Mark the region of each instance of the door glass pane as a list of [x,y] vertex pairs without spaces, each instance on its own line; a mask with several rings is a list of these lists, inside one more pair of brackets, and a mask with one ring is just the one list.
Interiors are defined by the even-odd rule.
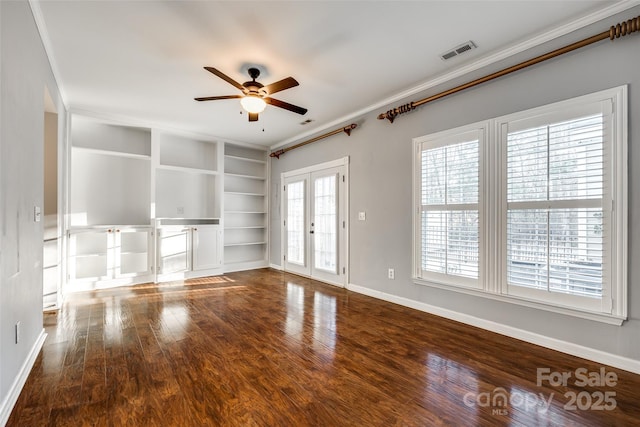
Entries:
[[314,268],[329,271],[336,274],[337,266],[337,208],[336,175],[329,176],[318,178],[314,181],[314,223],[315,257]]
[[188,232],[184,231],[168,230],[159,230],[159,253],[160,271],[164,274],[174,273],[187,270],[189,266],[188,263],[189,255],[189,239]]
[[305,242],[304,235],[305,229],[304,225],[305,217],[305,190],[304,181],[300,181],[288,184],[287,189],[287,262],[305,265]]

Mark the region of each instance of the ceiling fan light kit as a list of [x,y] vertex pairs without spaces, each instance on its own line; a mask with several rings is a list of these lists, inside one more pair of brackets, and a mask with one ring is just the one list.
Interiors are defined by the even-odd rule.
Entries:
[[241,84],[213,67],[203,67],[208,71],[224,80],[241,91],[244,95],[232,95],[195,98],[196,101],[206,101],[239,98],[243,109],[249,113],[248,116],[250,122],[258,120],[258,114],[262,112],[268,104],[299,114],[304,115],[309,110],[271,97],[269,96],[273,94],[299,85],[299,83],[291,76],[266,86],[256,81],[260,74],[259,68],[249,68],[248,73],[252,80]]
[[251,94],[241,98],[240,102],[244,110],[245,110],[249,113],[260,113],[264,111],[267,105],[265,101],[260,97],[256,95],[251,95]]

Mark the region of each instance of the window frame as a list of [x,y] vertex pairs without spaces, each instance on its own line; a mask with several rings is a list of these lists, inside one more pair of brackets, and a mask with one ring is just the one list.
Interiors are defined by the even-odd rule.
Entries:
[[[413,274],[413,281],[417,284],[458,292],[620,326],[627,318],[628,296],[628,168],[628,89],[626,85],[589,94],[494,118],[484,121],[419,137],[413,139]],[[604,157],[609,156],[609,167],[603,171],[604,180],[608,182],[610,199],[603,193],[602,209],[610,215],[610,223],[604,233],[609,233],[609,238],[603,249],[609,258],[608,271],[603,271],[603,292],[600,304],[579,306],[570,298],[561,297],[554,301],[529,295],[525,292],[518,294],[510,293],[507,284],[507,245],[506,241],[507,223],[507,180],[506,143],[502,131],[505,123],[520,120],[540,121],[541,117],[553,117],[552,123],[561,122],[563,117],[575,117],[575,112],[587,104],[604,103],[611,106],[611,137],[604,139]],[[421,157],[422,143],[450,137],[474,130],[482,129],[485,137],[479,148],[479,274],[477,286],[470,286],[453,276],[441,278],[421,274]]]
[[[469,125],[413,139],[414,150],[413,174],[414,178],[413,241],[414,279],[454,287],[459,287],[473,289],[484,289],[484,252],[482,248],[485,239],[484,215],[484,195],[481,191],[484,175],[484,163],[485,149],[489,126],[488,122],[480,122]],[[466,142],[478,139],[478,225],[478,279],[444,273],[426,271],[422,270],[422,254],[421,249],[422,245],[422,179],[421,172],[423,146],[428,145],[433,149]],[[456,210],[446,210],[451,212]]]

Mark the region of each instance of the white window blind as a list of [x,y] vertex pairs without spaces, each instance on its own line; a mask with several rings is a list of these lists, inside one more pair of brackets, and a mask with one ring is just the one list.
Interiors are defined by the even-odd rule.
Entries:
[[[571,304],[591,308],[602,300],[606,265],[604,228],[608,219],[604,209],[605,190],[604,181],[605,167],[604,142],[611,139],[611,131],[606,124],[610,122],[610,115],[603,111],[601,102],[577,108],[572,118],[556,121],[553,113],[523,120],[524,126],[539,122],[540,124],[522,129],[518,121],[503,123],[502,127],[506,129],[507,208],[506,217],[506,270],[507,294],[532,297],[546,301],[561,301],[557,294],[593,299],[574,298]],[[571,115],[571,110],[563,110],[563,116]],[[563,303],[567,303],[568,298],[564,296]]]
[[610,323],[620,324],[627,314],[627,132],[626,128],[627,88],[622,86],[565,101],[414,139],[414,207],[414,278],[416,283],[440,287]]
[[[423,141],[420,146],[420,200],[421,211],[419,252],[421,276],[465,286],[478,286],[479,270],[479,174],[480,143],[479,130],[462,132],[458,134],[436,137]],[[452,275],[456,277],[455,281],[451,280]]]

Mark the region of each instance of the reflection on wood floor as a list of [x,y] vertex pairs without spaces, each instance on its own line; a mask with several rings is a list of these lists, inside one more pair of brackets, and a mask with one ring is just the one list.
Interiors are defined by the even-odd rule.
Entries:
[[[605,366],[605,372],[617,375],[616,384],[583,386],[576,385],[576,369],[593,374],[603,372],[597,364],[310,280],[271,270],[258,270],[183,282],[96,291],[70,296],[59,313],[44,315],[48,337],[8,422],[8,426],[126,426],[316,426],[551,425],[637,425],[640,415],[640,376]],[[538,386],[538,368],[548,368],[548,373],[572,373],[566,385],[556,385],[544,377]]]

